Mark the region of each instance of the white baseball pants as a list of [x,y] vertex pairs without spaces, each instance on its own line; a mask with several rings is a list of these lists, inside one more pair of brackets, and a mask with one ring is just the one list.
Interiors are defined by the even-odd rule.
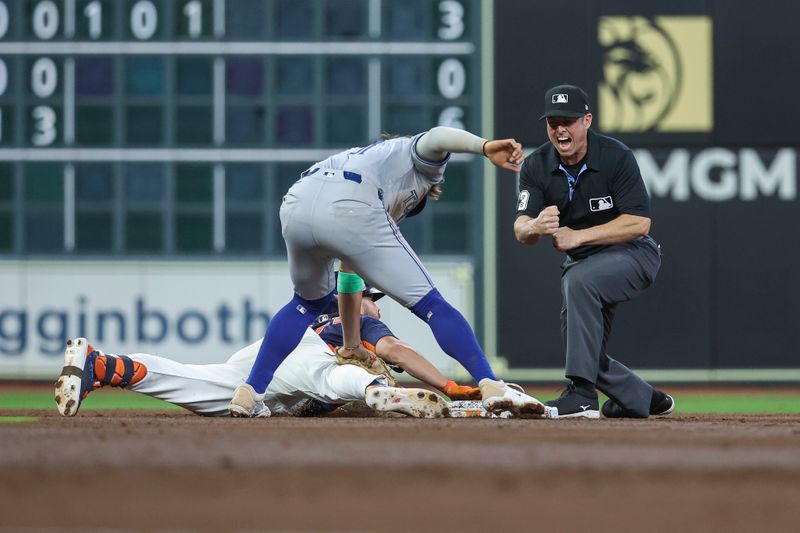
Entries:
[[[200,365],[180,363],[160,356],[141,353],[128,354],[133,360],[142,362],[147,368],[147,376],[142,380],[128,389],[181,406],[197,414],[212,416],[228,416],[227,408],[237,386],[245,382],[263,340],[259,340],[238,351],[224,363]],[[276,371],[274,378],[266,392],[265,402],[273,413],[284,413],[297,403],[305,399],[312,399],[331,404],[341,404],[356,400],[364,400],[366,387],[377,380],[385,384],[381,377],[373,375],[354,365],[338,365],[332,352],[316,333],[308,328],[297,348],[293,350]]]

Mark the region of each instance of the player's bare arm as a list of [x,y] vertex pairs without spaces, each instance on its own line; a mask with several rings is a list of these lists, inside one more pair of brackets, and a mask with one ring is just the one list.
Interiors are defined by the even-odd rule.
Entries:
[[434,161],[440,161],[447,157],[447,153],[472,153],[486,156],[495,166],[515,172],[519,172],[520,165],[524,159],[522,145],[513,139],[487,140],[466,131],[448,127],[439,126],[433,128],[420,138],[417,144],[417,153],[424,159]]
[[459,385],[449,380],[440,372],[425,358],[410,345],[394,337],[387,336],[381,338],[377,343],[375,348],[378,356],[388,363],[400,367],[411,376],[438,389],[454,400],[469,399],[480,399],[480,389],[473,387]]
[[[362,293],[360,290],[356,292],[340,292],[338,296],[338,302],[340,314],[342,321],[342,328],[344,345],[340,350],[340,354],[344,357],[357,359],[366,362],[374,359],[375,355],[365,348],[363,346],[361,342],[360,319],[362,306]],[[340,267],[340,272],[354,273],[343,261]]]
[[520,243],[531,245],[536,244],[542,235],[553,235],[559,228],[559,211],[556,205],[552,205],[547,207],[541,211],[539,215],[535,218],[525,215],[519,215],[514,224],[514,230],[516,238]]
[[560,251],[567,251],[580,246],[597,244],[608,245],[623,243],[648,234],[651,222],[651,218],[634,215],[623,214],[608,223],[580,230],[574,230],[566,226],[558,228],[558,231],[553,234],[553,246]]

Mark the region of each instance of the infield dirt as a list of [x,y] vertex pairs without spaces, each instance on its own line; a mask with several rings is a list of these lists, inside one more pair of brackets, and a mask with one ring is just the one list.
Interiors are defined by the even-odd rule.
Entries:
[[513,531],[795,531],[800,517],[800,415],[686,415],[650,420],[418,420],[406,418],[262,419],[208,419],[182,412],[86,411],[73,418],[61,418],[54,412],[16,410],[0,412],[0,416],[36,416],[37,422],[0,425],[0,531],[176,531]]

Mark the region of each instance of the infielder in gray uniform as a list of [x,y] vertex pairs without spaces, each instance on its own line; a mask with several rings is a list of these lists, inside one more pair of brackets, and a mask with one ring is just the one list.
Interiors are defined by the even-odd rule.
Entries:
[[[417,135],[383,140],[336,154],[306,170],[285,196],[279,212],[295,294],[291,301],[275,314],[269,325],[247,383],[237,388],[230,405],[231,415],[249,417],[258,410],[276,369],[298,343],[309,324],[329,303],[337,286],[334,276],[335,259],[341,259],[341,271],[355,273],[399,302],[428,324],[442,349],[466,368],[480,386],[485,408],[491,412],[511,411],[515,414],[544,415],[545,409],[541,402],[497,380],[471,328],[463,316],[442,297],[424,266],[402,235],[397,224],[412,212],[418,212],[429,196],[438,197],[446,165],[452,152],[484,155],[497,167],[517,172],[523,157],[521,145],[512,139],[487,140],[462,130],[444,127],[437,127]],[[361,289],[343,289],[341,273],[339,279],[339,302],[344,333],[343,355],[367,359],[371,355],[361,346],[358,315]]]

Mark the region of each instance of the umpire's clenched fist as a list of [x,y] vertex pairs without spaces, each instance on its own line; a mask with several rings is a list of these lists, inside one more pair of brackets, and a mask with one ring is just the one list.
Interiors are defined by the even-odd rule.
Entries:
[[539,215],[535,218],[525,215],[519,215],[514,224],[515,235],[518,241],[523,244],[535,244],[542,235],[552,235],[558,231],[559,227],[559,211],[556,205],[551,205],[542,210]]
[[537,218],[533,219],[532,224],[534,232],[539,235],[552,235],[558,231],[559,227],[559,211],[556,205],[551,205],[541,211]]

